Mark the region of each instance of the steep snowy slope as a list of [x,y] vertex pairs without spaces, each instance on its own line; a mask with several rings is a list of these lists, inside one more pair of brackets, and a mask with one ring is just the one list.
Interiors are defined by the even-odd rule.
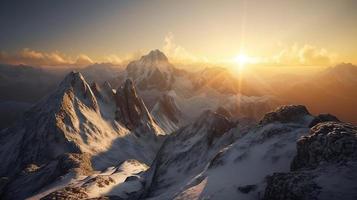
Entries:
[[296,154],[295,145],[297,139],[308,132],[308,125],[313,118],[303,106],[286,106],[266,115],[257,127],[243,125],[233,128],[227,119],[220,115],[212,113],[204,113],[196,123],[179,130],[168,138],[159,152],[152,167],[152,183],[144,196],[149,199],[256,199],[264,193],[265,184],[264,180],[266,176],[275,172],[285,172],[289,170],[289,164]]
[[207,111],[201,115],[197,121],[189,125],[178,130],[169,136],[161,148],[150,170],[152,180],[147,180],[149,185],[151,181],[150,187],[144,197],[158,199],[172,199],[176,193],[205,168],[206,165],[220,149],[233,142],[238,135],[235,135],[236,123],[233,123],[223,116],[209,111]]
[[182,127],[185,123],[185,116],[180,109],[174,97],[169,94],[163,94],[159,99],[151,111],[151,114],[155,117],[156,121],[159,125],[161,127],[167,132],[170,133],[176,130],[180,127]]
[[[102,89],[94,84],[91,89],[80,73],[71,72],[62,82],[56,91],[42,100],[26,113],[24,117],[14,127],[3,130],[0,134],[0,158],[2,162],[0,169],[0,176],[7,177],[8,183],[3,190],[4,195],[7,199],[22,198],[35,192],[44,185],[52,182],[59,176],[67,173],[71,168],[64,170],[58,170],[58,166],[62,166],[60,159],[66,154],[70,156],[76,154],[80,159],[84,156],[95,169],[102,170],[128,159],[136,159],[147,164],[151,163],[161,143],[161,139],[156,136],[164,133],[154,121],[140,98],[136,95],[135,88],[128,84],[118,89],[116,95],[106,84]],[[138,123],[128,129],[124,123],[126,117],[117,115],[117,110],[129,109],[132,116],[136,115]],[[44,180],[31,183],[36,176],[48,177]],[[25,185],[20,192],[14,193],[18,185]],[[32,170],[21,175],[20,171],[28,168]],[[130,103],[120,102],[130,98]],[[141,110],[136,106],[139,101]],[[115,98],[120,94],[122,99]],[[143,109],[147,114],[142,115]],[[125,109],[121,105],[126,105]]]

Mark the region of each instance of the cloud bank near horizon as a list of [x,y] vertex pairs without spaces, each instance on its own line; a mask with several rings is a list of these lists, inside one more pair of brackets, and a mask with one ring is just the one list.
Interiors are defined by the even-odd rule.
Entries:
[[[148,52],[144,50],[139,50],[135,52],[129,53],[124,56],[120,56],[116,54],[108,54],[95,59],[87,55],[82,53],[75,56],[70,56],[60,51],[46,52],[25,48],[13,53],[9,53],[4,51],[0,51],[0,63],[11,64],[16,65],[21,64],[35,66],[76,66],[78,67],[90,65],[96,63],[111,63],[115,65],[125,65],[130,61],[138,58]],[[255,65],[284,66],[326,66],[337,63],[337,54],[332,53],[323,48],[318,47],[308,44],[301,45],[297,44],[289,46],[288,45],[280,47],[280,51],[278,51],[269,56],[257,56],[252,58],[256,59]],[[170,32],[165,37],[163,41],[162,51],[165,53],[172,63],[187,64],[199,64],[201,63],[222,65],[230,63],[232,59],[228,58],[224,58],[221,60],[210,60],[206,57],[198,56],[191,52],[175,41],[174,34]]]

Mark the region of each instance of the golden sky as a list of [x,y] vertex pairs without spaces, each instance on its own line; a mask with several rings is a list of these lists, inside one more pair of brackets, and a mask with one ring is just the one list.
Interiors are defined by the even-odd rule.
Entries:
[[166,53],[173,62],[200,63],[204,62],[221,64],[228,63],[248,63],[257,65],[292,66],[321,66],[332,65],[339,62],[348,62],[357,63],[357,1],[351,0],[246,0],[222,0],[218,1],[210,0],[185,0],[105,1],[80,0],[74,1],[33,1],[26,3],[15,0],[9,1],[5,0],[0,3],[0,24],[1,28],[0,39],[0,62],[16,64],[22,63],[36,65],[85,65],[95,62],[106,62],[119,63],[136,57],[152,49],[160,49]]

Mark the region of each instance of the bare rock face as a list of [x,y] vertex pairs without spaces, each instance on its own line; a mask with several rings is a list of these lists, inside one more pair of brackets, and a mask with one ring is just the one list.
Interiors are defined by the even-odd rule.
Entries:
[[340,121],[336,116],[329,114],[320,114],[318,115],[313,119],[309,125],[310,128],[314,126],[319,123],[331,121],[340,122]]
[[317,184],[312,181],[314,177],[307,173],[276,173],[272,176],[267,176],[267,183],[268,187],[266,188],[263,200],[269,200],[273,199],[286,200],[315,200],[320,188]]
[[127,79],[124,85],[118,88],[115,97],[117,106],[116,119],[124,124],[128,128],[132,130],[142,125],[142,122],[153,122],[152,118],[147,109],[142,99],[137,95],[135,87],[131,79]]
[[48,185],[59,178],[59,177],[70,173],[81,175],[88,175],[93,171],[91,164],[89,155],[85,154],[72,154],[70,153],[59,156],[59,158],[48,163],[40,167],[37,167],[32,170],[23,171],[20,175],[13,179],[6,186],[4,190],[4,199],[25,199],[29,195]]
[[106,103],[110,103],[114,102],[114,95],[115,95],[111,86],[108,82],[104,82],[102,86],[100,86],[95,82],[93,82],[90,86],[96,98],[101,100]]
[[205,127],[207,130],[207,136],[208,144],[211,145],[216,137],[217,138],[218,138],[231,129],[236,126],[236,124],[230,121],[224,116],[213,112],[208,110],[208,111],[203,112],[197,121],[197,122],[194,123],[194,127]]
[[357,127],[349,124],[338,122],[324,122],[316,125],[310,130],[310,134],[301,138],[297,144],[297,154],[291,164],[291,172],[285,173],[276,173],[267,178],[267,186],[265,192],[264,199],[291,200],[308,200],[312,199],[321,200],[356,199],[357,195],[357,174]]
[[284,123],[295,122],[299,122],[304,120],[304,117],[309,116],[310,114],[304,105],[287,105],[286,106],[282,106],[276,109],[275,111],[267,113],[259,123],[259,124],[264,125],[269,123],[278,122]]
[[70,72],[61,83],[59,87],[59,88],[64,90],[64,92],[71,96],[70,92],[71,93],[75,94],[76,96],[81,97],[86,100],[86,102],[85,100],[87,106],[92,108],[97,111],[99,107],[94,94],[93,93],[88,84],[84,79],[82,75],[78,72]]
[[297,143],[297,155],[294,159],[290,169],[297,170],[303,168],[316,168],[320,163],[325,162],[329,163],[334,162],[345,162],[351,160],[357,160],[357,127],[353,126],[353,125],[335,122],[324,122],[326,123],[321,123],[315,126],[310,130],[310,134],[301,138]]
[[161,109],[160,111],[172,121],[175,123],[179,123],[179,117],[182,116],[182,113],[177,106],[177,105],[173,97],[169,95],[165,94],[159,99],[159,102]]

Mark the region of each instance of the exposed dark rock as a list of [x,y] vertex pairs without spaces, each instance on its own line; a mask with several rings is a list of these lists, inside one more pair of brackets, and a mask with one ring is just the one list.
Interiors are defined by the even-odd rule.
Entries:
[[115,97],[117,106],[116,119],[121,122],[130,129],[133,129],[137,127],[144,121],[153,121],[142,99],[137,95],[135,87],[131,79],[127,79],[124,85],[118,88]]
[[305,116],[310,115],[310,114],[304,105],[287,105],[286,106],[282,106],[276,109],[275,111],[267,113],[259,123],[259,124],[264,125],[269,123],[278,122],[285,123],[294,122],[298,122],[302,121]]
[[316,200],[319,192],[320,187],[313,182],[314,177],[310,174],[300,173],[276,173],[273,175],[267,177],[267,185],[263,199],[264,200],[273,200],[271,199],[278,200]]
[[88,194],[86,193],[84,188],[78,187],[66,187],[64,188],[56,191],[49,194],[42,198],[40,199],[43,200],[79,200],[86,199],[88,198]]
[[229,121],[225,116],[215,113],[209,110],[204,112],[200,115],[200,116],[197,122],[193,123],[195,127],[203,127],[207,129],[208,130],[207,134],[208,144],[210,145],[213,143],[214,139],[221,136],[225,133],[237,125],[233,122]]
[[52,161],[45,165],[41,167],[37,168],[33,171],[27,170],[28,168],[9,182],[4,191],[5,192],[4,199],[24,199],[36,193],[37,191],[51,183],[61,176],[62,176],[70,172],[73,172],[80,175],[89,175],[92,171],[91,163],[88,154],[64,154],[56,160]]
[[319,114],[318,116],[314,117],[314,118],[309,125],[310,128],[314,126],[319,123],[331,121],[340,122],[340,121],[336,116],[329,114]]
[[179,119],[178,119],[182,114],[177,105],[174,98],[172,96],[165,94],[163,95],[162,95],[158,101],[160,109],[159,113],[160,112],[167,117],[173,122],[177,124],[179,121]]
[[233,118],[232,117],[232,114],[226,109],[223,107],[219,107],[218,109],[217,107],[216,113],[217,113],[226,117],[229,119]]
[[137,176],[128,176],[125,180],[124,182],[126,182],[138,180],[141,179]]
[[[118,196],[101,196],[103,197],[90,198],[86,200],[132,200],[129,198],[122,198]],[[134,200],[136,198],[132,199]]]
[[9,178],[7,177],[0,177],[0,197],[4,195],[2,195],[3,191],[3,190],[8,183],[9,182]]
[[319,124],[310,129],[310,134],[301,138],[297,143],[297,154],[292,163],[291,168],[293,170],[297,170],[303,168],[314,168],[318,166],[321,162],[342,162],[357,159],[357,127],[350,124],[335,122],[325,122]]
[[[291,172],[285,173],[277,173],[267,178],[267,185],[264,197],[265,200],[273,199],[280,200],[304,200],[319,199],[324,200],[329,199],[333,200],[338,199],[355,199],[357,195],[355,191],[357,177],[355,176],[357,159],[357,127],[350,124],[329,121],[320,123],[311,128],[309,136],[304,136],[297,142],[297,154],[291,164]],[[341,186],[338,184],[346,184]]]
[[245,186],[239,186],[238,189],[239,191],[246,194],[257,189],[257,185],[247,185]]
[[99,86],[96,82],[93,82],[90,87],[91,87],[92,91],[96,97],[101,98],[103,98],[100,91],[101,90]]

